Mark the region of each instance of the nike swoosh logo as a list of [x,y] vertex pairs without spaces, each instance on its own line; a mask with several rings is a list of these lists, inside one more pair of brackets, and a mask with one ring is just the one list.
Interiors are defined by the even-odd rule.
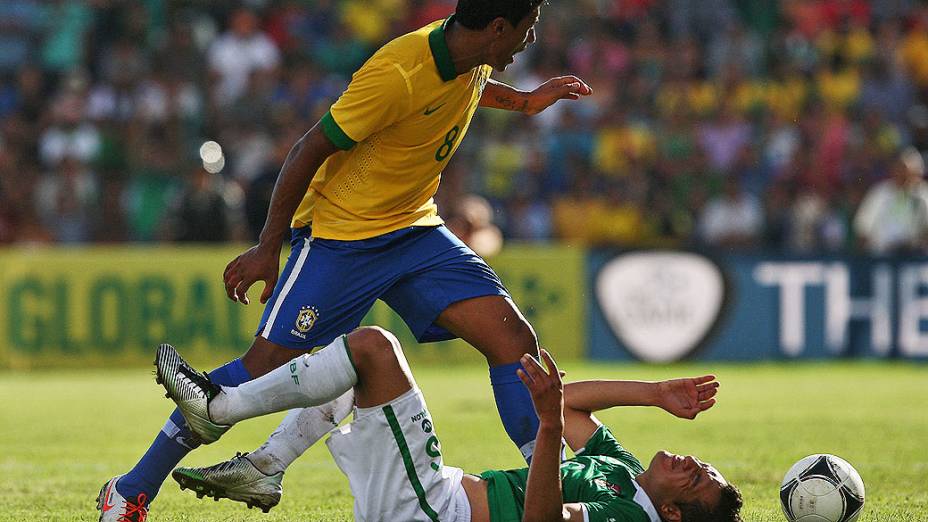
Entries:
[[195,448],[186,438],[181,436],[177,436],[174,440],[179,444],[191,450],[195,449]]
[[106,512],[113,508],[116,504],[110,502],[115,481],[112,481],[108,487],[104,500],[102,508],[102,512]]
[[427,107],[424,113],[426,116],[430,115],[438,110],[446,104],[447,102],[438,106],[433,109],[431,109]]

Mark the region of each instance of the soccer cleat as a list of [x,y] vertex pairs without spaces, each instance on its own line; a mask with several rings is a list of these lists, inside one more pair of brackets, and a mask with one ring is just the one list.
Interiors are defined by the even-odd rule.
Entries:
[[190,489],[200,498],[207,496],[216,499],[225,498],[247,504],[248,508],[257,507],[266,513],[281,500],[283,471],[272,475],[267,475],[260,471],[246,458],[246,454],[239,453],[230,460],[212,466],[199,468],[176,468],[171,475],[179,484],[182,489]]
[[169,344],[161,344],[158,348],[155,361],[156,371],[156,381],[165,388],[167,397],[171,398],[176,404],[191,431],[204,444],[209,444],[219,439],[231,426],[214,423],[210,418],[208,408],[209,403],[222,389],[211,381],[206,373],[199,373],[183,360],[174,347]]
[[148,500],[146,493],[141,493],[134,497],[125,498],[120,495],[116,488],[116,483],[123,476],[121,475],[111,479],[102,486],[97,498],[97,508],[100,512],[99,522],[143,522],[147,519],[148,509],[147,504]]

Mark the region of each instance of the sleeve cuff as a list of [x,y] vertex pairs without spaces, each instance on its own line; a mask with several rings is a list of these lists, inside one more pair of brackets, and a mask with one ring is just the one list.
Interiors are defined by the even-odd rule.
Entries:
[[342,130],[329,111],[322,117],[321,122],[323,132],[330,141],[337,147],[342,150],[348,150],[354,147],[357,142],[353,140]]
[[590,436],[583,447],[579,449],[574,452],[575,456],[581,456],[591,447],[591,443],[595,444],[597,442],[593,440],[598,436],[601,436],[601,432],[606,429],[604,424],[599,423],[598,427]]

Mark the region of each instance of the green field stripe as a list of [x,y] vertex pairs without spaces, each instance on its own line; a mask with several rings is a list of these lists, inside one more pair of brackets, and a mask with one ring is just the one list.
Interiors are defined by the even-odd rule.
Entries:
[[415,467],[404,436],[392,407],[388,405],[383,408],[384,412],[392,431],[403,460],[409,480],[419,500],[419,504],[422,509],[433,522],[439,522],[438,514],[429,505],[423,488],[416,473]]

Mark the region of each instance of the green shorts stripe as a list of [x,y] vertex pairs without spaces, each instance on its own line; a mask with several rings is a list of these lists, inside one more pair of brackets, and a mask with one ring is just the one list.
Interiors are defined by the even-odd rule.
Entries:
[[411,454],[392,406],[388,405],[382,408],[393,433],[396,442],[401,454],[407,474],[409,480],[418,498],[419,504],[422,509],[432,522],[439,522],[438,514],[434,511],[428,503],[425,492],[418,478]]

